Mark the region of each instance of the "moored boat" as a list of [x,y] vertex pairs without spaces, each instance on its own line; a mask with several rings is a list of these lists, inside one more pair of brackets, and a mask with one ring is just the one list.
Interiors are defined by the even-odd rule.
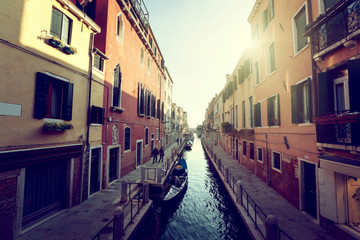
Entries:
[[162,198],[163,201],[167,201],[171,200],[175,198],[183,192],[186,188],[188,181],[188,171],[186,161],[185,159],[181,157],[177,162],[172,171],[169,177],[167,186],[165,188]]

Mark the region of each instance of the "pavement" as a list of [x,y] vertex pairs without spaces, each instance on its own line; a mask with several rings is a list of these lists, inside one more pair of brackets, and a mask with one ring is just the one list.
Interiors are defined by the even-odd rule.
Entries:
[[[94,194],[81,204],[77,205],[70,209],[66,209],[51,217],[51,219],[45,219],[43,223],[21,235],[18,239],[21,240],[37,240],[41,239],[62,240],[76,240],[91,239],[113,219],[114,209],[125,204],[119,204],[118,201],[121,197],[121,180],[125,179],[129,182],[136,182],[141,180],[141,168],[138,168],[119,179],[115,181],[107,188]],[[164,162],[171,157],[171,151],[179,147],[181,147],[175,142],[164,151]],[[142,165],[146,167],[162,167],[164,163],[157,163],[153,164],[152,159]],[[140,214],[144,214],[152,203],[151,199],[147,205],[143,207]],[[135,228],[131,225],[130,230]],[[136,221],[132,225],[137,225]],[[111,228],[108,233],[111,233]]]
[[[219,146],[215,146],[207,139],[203,139],[203,143],[212,148],[218,159],[220,158],[222,163],[227,166],[229,171],[234,178],[241,181],[241,184],[245,190],[258,206],[263,210],[266,215],[274,215],[278,222],[278,226],[290,236],[293,240],[336,240],[324,231],[314,220],[307,216],[301,211],[292,205],[276,191],[270,187],[253,173],[247,169],[236,160],[232,158],[232,156],[228,154]],[[284,240],[288,238],[280,238]]]

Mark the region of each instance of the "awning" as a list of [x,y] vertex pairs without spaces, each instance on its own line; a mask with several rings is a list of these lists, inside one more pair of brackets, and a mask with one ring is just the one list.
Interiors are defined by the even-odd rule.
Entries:
[[354,177],[360,177],[360,160],[353,159],[330,155],[321,155],[319,156],[320,162],[320,168],[328,170],[342,174]]

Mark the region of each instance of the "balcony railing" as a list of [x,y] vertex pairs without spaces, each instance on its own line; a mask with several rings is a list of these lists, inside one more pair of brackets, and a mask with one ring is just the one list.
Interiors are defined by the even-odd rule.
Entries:
[[360,113],[353,114],[335,114],[327,116],[315,118],[316,127],[317,143],[324,143],[341,145],[358,146],[360,145]]
[[307,26],[306,29],[305,36],[310,36],[312,42],[313,54],[316,54],[340,41],[353,34],[360,29],[360,0],[344,0],[346,1],[341,1],[332,8],[327,11],[312,23]]
[[143,28],[146,29],[149,23],[149,13],[143,0],[130,0],[131,3],[133,7],[135,13],[139,19]]

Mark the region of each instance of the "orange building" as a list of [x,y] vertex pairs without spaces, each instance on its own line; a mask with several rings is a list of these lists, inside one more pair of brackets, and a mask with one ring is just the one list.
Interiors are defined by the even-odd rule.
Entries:
[[305,35],[311,38],[312,55],[314,75],[315,122],[316,126],[316,143],[320,152],[318,173],[319,187],[320,223],[325,229],[339,239],[360,239],[360,111],[360,64],[359,45],[360,29],[359,24],[360,2],[355,0],[343,1],[316,1],[310,1],[313,8],[311,13],[314,17],[314,21],[307,26]]

